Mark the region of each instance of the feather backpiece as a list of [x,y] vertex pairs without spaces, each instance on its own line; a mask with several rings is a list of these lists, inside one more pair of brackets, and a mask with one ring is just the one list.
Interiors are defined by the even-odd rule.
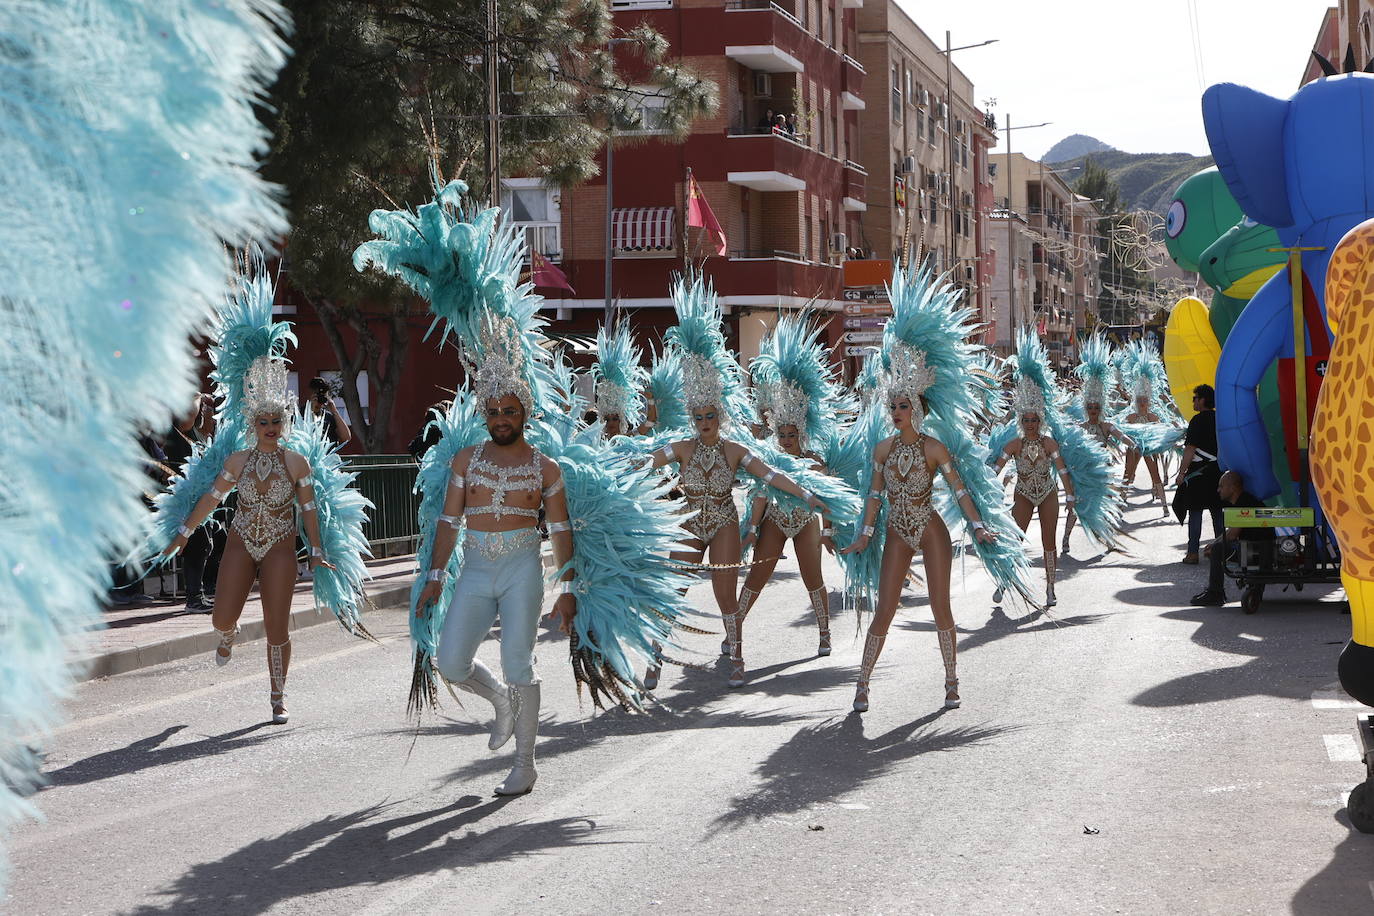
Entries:
[[0,342],[0,633],[0,831],[30,809],[20,795],[37,780],[37,756],[18,736],[44,734],[62,718],[57,703],[71,689],[71,665],[101,620],[99,600],[109,584],[109,560],[138,544],[144,523],[145,457],[135,440],[139,428],[161,428],[186,408],[194,391],[194,361],[186,340],[206,330],[228,274],[222,247],[281,235],[284,212],[254,170],[267,138],[254,109],[285,60],[284,13],[272,0],[242,0],[213,4],[180,0],[8,0],[0,6],[0,59],[5,101],[0,110],[0,190],[11,218],[0,222],[0,318],[6,330]]
[[688,429],[689,421],[682,393],[681,356],[673,347],[665,347],[656,354],[649,373],[648,388],[654,402],[656,418],[655,431]]

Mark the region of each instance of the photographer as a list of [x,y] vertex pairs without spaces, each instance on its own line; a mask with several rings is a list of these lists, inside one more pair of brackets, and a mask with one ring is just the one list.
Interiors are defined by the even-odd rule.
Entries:
[[334,402],[333,393],[329,382],[318,376],[311,379],[308,386],[312,395],[307,403],[312,414],[317,415],[324,413],[323,423],[325,433],[329,440],[341,448],[351,441],[352,433],[347,423],[338,410]]

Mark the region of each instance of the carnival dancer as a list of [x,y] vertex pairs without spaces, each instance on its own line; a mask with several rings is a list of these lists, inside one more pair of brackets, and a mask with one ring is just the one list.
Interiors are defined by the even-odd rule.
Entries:
[[[640,458],[625,459],[603,437],[571,420],[567,410],[578,406],[567,367],[555,368],[542,342],[539,296],[518,281],[526,251],[523,233],[493,208],[473,208],[462,181],[442,182],[435,167],[435,199],[412,210],[374,211],[368,223],[380,238],[362,244],[353,256],[357,269],[378,268],[412,285],[459,345],[471,388],[459,389],[450,408],[435,423],[442,437],[424,456],[416,481],[421,497],[417,564],[420,575],[412,586],[411,633],[415,647],[409,710],[417,715],[438,702],[438,674],[491,702],[495,715],[489,746],[497,748],[515,735],[515,766],[497,790],[502,795],[527,792],[536,782],[535,749],[541,700],[533,653],[542,592],[536,514],[545,509],[556,564],[554,616],[568,636],[571,668],[579,693],[585,686],[598,709],[606,698],[628,710],[640,710],[645,694],[634,665],[653,657],[654,644],[668,644],[690,610],[681,597],[688,579],[663,556],[679,535],[677,502],[659,500],[663,487]],[[503,682],[474,660],[474,653],[496,617],[501,618]]]
[[[766,425],[773,430],[776,445],[789,455],[809,462],[816,473],[828,472],[820,452],[838,433],[837,415],[849,408],[849,399],[837,382],[825,351],[818,342],[818,332],[805,319],[784,315],[762,343],[759,356],[749,366],[758,400],[766,405]],[[829,599],[821,568],[821,548],[834,552],[832,524],[807,507],[785,509],[762,488],[751,501],[742,550],[753,549],[758,558],[750,569],[740,593],[736,627],[741,643],[745,616],[773,574],[786,542],[792,540],[800,573],[819,630],[818,655],[827,657],[832,651],[829,621]],[[729,639],[722,644],[722,654],[730,654]]]
[[633,344],[628,324],[621,322],[610,332],[604,326],[598,330],[597,345],[598,357],[591,370],[595,384],[595,407],[605,437],[609,439],[621,435],[644,435],[653,428],[646,416],[644,391],[649,381],[649,375],[640,365],[640,352]]
[[[867,632],[853,708],[861,712],[869,709],[870,680],[897,608],[908,569],[918,551],[922,553],[945,673],[944,705],[951,709],[960,705],[955,626],[950,600],[953,549],[950,531],[938,511],[935,490],[937,473],[947,487],[949,516],[972,530],[974,547],[997,584],[1026,596],[1024,555],[1016,529],[1001,504],[1001,492],[984,461],[985,453],[969,436],[968,429],[978,415],[983,382],[971,370],[979,363],[981,348],[967,342],[976,334],[972,311],[959,305],[959,292],[926,269],[916,274],[903,268],[895,273],[890,289],[893,314],[885,329],[881,357],[883,369],[880,408],[884,406],[896,435],[885,435],[885,428],[869,422],[870,435],[881,438],[869,452],[864,472],[868,493],[857,536],[840,553],[852,559],[876,549],[882,551],[878,581],[856,583],[864,591],[877,586],[876,610]],[[850,529],[839,532],[849,540]]]
[[216,434],[203,449],[197,448],[164,494],[158,497],[144,554],[174,555],[236,488],[239,496],[219,568],[212,624],[220,639],[213,656],[218,666],[228,665],[239,630],[238,621],[255,580],[260,588],[266,634],[272,722],[288,722],[285,687],[291,659],[290,612],[297,574],[296,537],[299,530],[307,540],[316,603],[334,610],[341,624],[352,634],[371,639],[360,618],[368,552],[362,530],[370,503],[349,486],[356,475],[344,469],[320,415],[297,416],[295,400],[288,391],[287,346],[295,340],[288,323],[272,320],[275,292],[261,253],[255,249],[245,263],[221,311],[210,351],[219,406]]
[[[822,487],[842,497],[852,493],[844,484],[811,472],[802,462],[775,452],[769,458],[790,461],[784,475],[754,454],[764,445],[752,440],[748,446],[723,434],[737,427],[745,438],[752,411],[744,392],[741,369],[724,344],[720,309],[713,288],[697,273],[675,279],[672,293],[679,322],[668,331],[667,342],[678,350],[682,361],[683,398],[693,425],[691,437],[672,440],[652,453],[652,468],[676,463],[689,517],[681,524],[686,536],[671,557],[680,563],[696,565],[709,552],[712,585],[730,649],[729,687],[740,687],[746,682],[740,627],[756,595],[748,593],[749,607],[736,592],[741,551],[740,519],[732,491],[737,473],[744,470],[769,487],[794,498],[813,511],[828,512],[827,504],[813,490]],[[646,686],[656,685],[661,669],[655,664],[645,676]],[[804,474],[811,486],[803,488],[792,477]]]
[[[1082,413],[1081,425],[1114,459],[1121,446],[1134,449],[1136,445],[1133,439],[1104,417],[1107,404],[1107,386],[1113,375],[1110,345],[1101,334],[1094,334],[1084,344],[1081,351],[1081,361],[1074,371],[1082,383],[1079,400]],[[1070,551],[1070,537],[1077,519],[1076,511],[1070,505],[1066,514],[1066,523],[1061,552],[1067,556]]]
[[1156,350],[1141,340],[1129,342],[1122,352],[1117,365],[1122,384],[1131,394],[1131,406],[1121,419],[1121,427],[1133,438],[1133,446],[1127,453],[1123,484],[1134,485],[1137,470],[1142,459],[1151,478],[1152,499],[1158,500],[1163,517],[1169,513],[1161,461],[1174,452],[1184,432],[1180,418],[1168,397],[1167,372]]
[[[1068,416],[1062,407],[1063,396],[1055,382],[1043,344],[1029,328],[1017,331],[1017,351],[1014,357],[1014,421],[993,435],[997,457],[993,470],[1000,476],[1008,462],[1014,462],[1016,476],[1012,513],[1020,530],[1026,531],[1033,516],[1039,515],[1046,585],[1045,607],[1056,606],[1057,536],[1060,483],[1064,490],[1064,503],[1075,510],[1089,536],[1110,548],[1117,546],[1121,525],[1120,493],[1110,484],[1111,458],[1091,434]],[[995,604],[1004,596],[999,588],[992,597]],[[1085,489],[1092,497],[1086,504],[1080,497]]]

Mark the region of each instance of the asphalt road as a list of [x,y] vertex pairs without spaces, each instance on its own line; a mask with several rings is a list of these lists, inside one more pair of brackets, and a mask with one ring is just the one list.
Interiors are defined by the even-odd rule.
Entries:
[[[871,713],[849,713],[860,650],[853,612],[836,613],[834,656],[815,658],[814,624],[793,562],[785,561],[748,620],[749,685],[728,691],[712,637],[691,637],[708,669],[666,669],[658,709],[647,715],[597,714],[574,696],[562,637],[545,632],[539,650],[545,693],[539,784],[529,797],[497,801],[490,792],[509,766],[509,753],[485,750],[486,710],[469,698],[476,721],[451,700],[416,731],[403,717],[409,665],[402,612],[378,613],[370,625],[384,646],[359,643],[331,626],[299,632],[290,684],[291,724],[269,725],[263,643],[246,644],[224,670],[201,657],[81,685],[70,705],[73,720],[46,747],[50,786],[36,797],[47,822],[24,825],[11,836],[7,912],[22,913],[828,913],[1353,913],[1374,911],[1374,838],[1354,832],[1342,811],[1344,794],[1364,776],[1353,755],[1356,708],[1335,694],[1335,657],[1350,628],[1333,596],[1276,596],[1257,614],[1179,606],[1200,588],[1205,568],[1179,566],[1184,529],[1159,521],[1156,508],[1130,511],[1139,541],[1131,555],[1096,556],[1076,535],[1074,557],[1061,561],[1060,603],[1053,618],[990,605],[990,586],[971,560],[955,582],[963,708],[944,711],[940,657],[931,616],[918,590],[909,593],[874,677]],[[710,603],[705,583],[692,592],[700,608]],[[492,641],[481,653],[495,667]]]

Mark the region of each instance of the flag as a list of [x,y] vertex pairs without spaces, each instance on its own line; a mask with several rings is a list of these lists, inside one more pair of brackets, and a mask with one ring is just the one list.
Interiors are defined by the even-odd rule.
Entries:
[[531,249],[531,279],[536,287],[555,288],[562,288],[575,293],[565,274],[538,251]]
[[695,179],[689,172],[688,177],[688,212],[686,226],[691,227],[699,227],[707,230],[715,244],[717,256],[726,256],[728,251],[726,236]]

